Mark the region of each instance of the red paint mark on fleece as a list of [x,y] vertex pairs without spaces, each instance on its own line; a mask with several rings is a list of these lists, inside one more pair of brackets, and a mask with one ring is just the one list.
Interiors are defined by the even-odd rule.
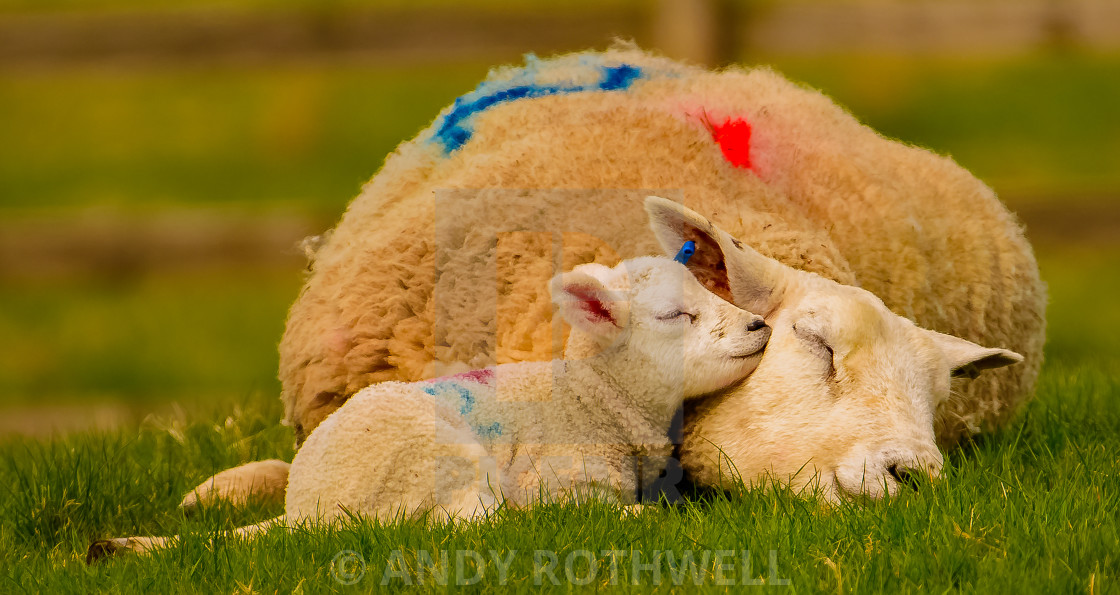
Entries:
[[735,167],[746,168],[751,168],[750,154],[751,126],[744,118],[726,118],[723,123],[714,123],[705,112],[701,120],[712,136],[713,140],[719,145],[725,159]]
[[451,378],[467,380],[482,384],[488,384],[494,375],[493,369],[482,369],[474,370],[454,375]]
[[618,326],[611,312],[600,299],[599,294],[594,289],[575,286],[571,286],[565,289],[574,298],[581,302],[581,308],[587,315],[590,321],[595,322],[606,321]]

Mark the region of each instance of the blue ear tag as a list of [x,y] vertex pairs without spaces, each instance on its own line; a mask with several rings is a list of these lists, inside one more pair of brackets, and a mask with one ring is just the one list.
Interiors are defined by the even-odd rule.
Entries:
[[680,250],[674,258],[674,260],[682,264],[686,264],[695,252],[695,241],[686,241]]

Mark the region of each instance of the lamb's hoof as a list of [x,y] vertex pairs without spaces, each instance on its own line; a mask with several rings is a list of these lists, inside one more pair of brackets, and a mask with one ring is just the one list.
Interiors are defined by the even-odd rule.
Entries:
[[127,538],[116,538],[118,539],[100,540],[96,540],[92,542],[87,551],[86,564],[91,565],[99,561],[104,558],[115,555],[119,552],[125,552],[129,551]]
[[178,507],[187,518],[192,518],[199,513],[200,504],[198,496],[196,492],[193,491],[184,497]]
[[624,518],[632,518],[641,514],[647,507],[646,505],[639,504],[624,505],[621,510],[621,516]]

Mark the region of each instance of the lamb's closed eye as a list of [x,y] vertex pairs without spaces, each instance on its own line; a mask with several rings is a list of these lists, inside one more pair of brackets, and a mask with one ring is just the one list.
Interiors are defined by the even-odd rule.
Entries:
[[657,319],[665,321],[684,320],[686,316],[690,323],[695,323],[699,316],[695,314],[678,309],[657,316]]

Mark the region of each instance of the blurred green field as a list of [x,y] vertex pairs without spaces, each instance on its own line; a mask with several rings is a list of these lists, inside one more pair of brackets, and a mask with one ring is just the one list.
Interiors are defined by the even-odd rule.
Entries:
[[[146,210],[170,206],[247,205],[256,208],[290,206],[332,220],[398,143],[415,135],[443,107],[482,79],[488,66],[466,64],[452,67],[290,66],[261,69],[191,69],[175,71],[61,70],[0,76],[0,200],[0,216],[17,216],[19,211],[96,206]],[[780,71],[828,93],[882,133],[952,155],[1010,200],[1120,193],[1120,120],[1113,112],[1120,103],[1120,56],[1070,55],[977,60],[858,56],[771,60]]]
[[1042,54],[1011,59],[973,58],[908,59],[900,56],[831,56],[827,59],[775,59],[779,71],[824,91],[882,134],[953,156],[956,161],[993,187],[1011,205],[1037,201],[1076,200],[1086,195],[1120,195],[1120,122],[1114,107],[1120,104],[1120,56]]
[[484,66],[450,70],[390,68],[302,68],[105,72],[101,71],[55,72],[0,78],[0,136],[8,141],[0,146],[0,211],[82,208],[91,206],[146,210],[178,206],[245,205],[262,209],[288,205],[333,220],[397,144],[415,134],[445,105],[486,73]]
[[209,404],[234,401],[250,395],[274,400],[279,393],[276,344],[282,331],[288,306],[295,298],[302,279],[301,273],[219,271],[152,276],[123,283],[95,281],[0,286],[0,336],[6,337],[0,363],[0,405],[73,404],[108,400],[148,406],[172,401]]
[[[1082,247],[1060,249],[1047,247],[1040,251],[1040,265],[1042,277],[1048,284],[1050,302],[1047,311],[1048,334],[1045,350],[1046,361],[1071,366],[1096,367],[1111,374],[1120,375],[1120,308],[1115,297],[1120,294],[1120,251],[1115,247],[1080,246]],[[1113,406],[1120,407],[1120,401]]]

